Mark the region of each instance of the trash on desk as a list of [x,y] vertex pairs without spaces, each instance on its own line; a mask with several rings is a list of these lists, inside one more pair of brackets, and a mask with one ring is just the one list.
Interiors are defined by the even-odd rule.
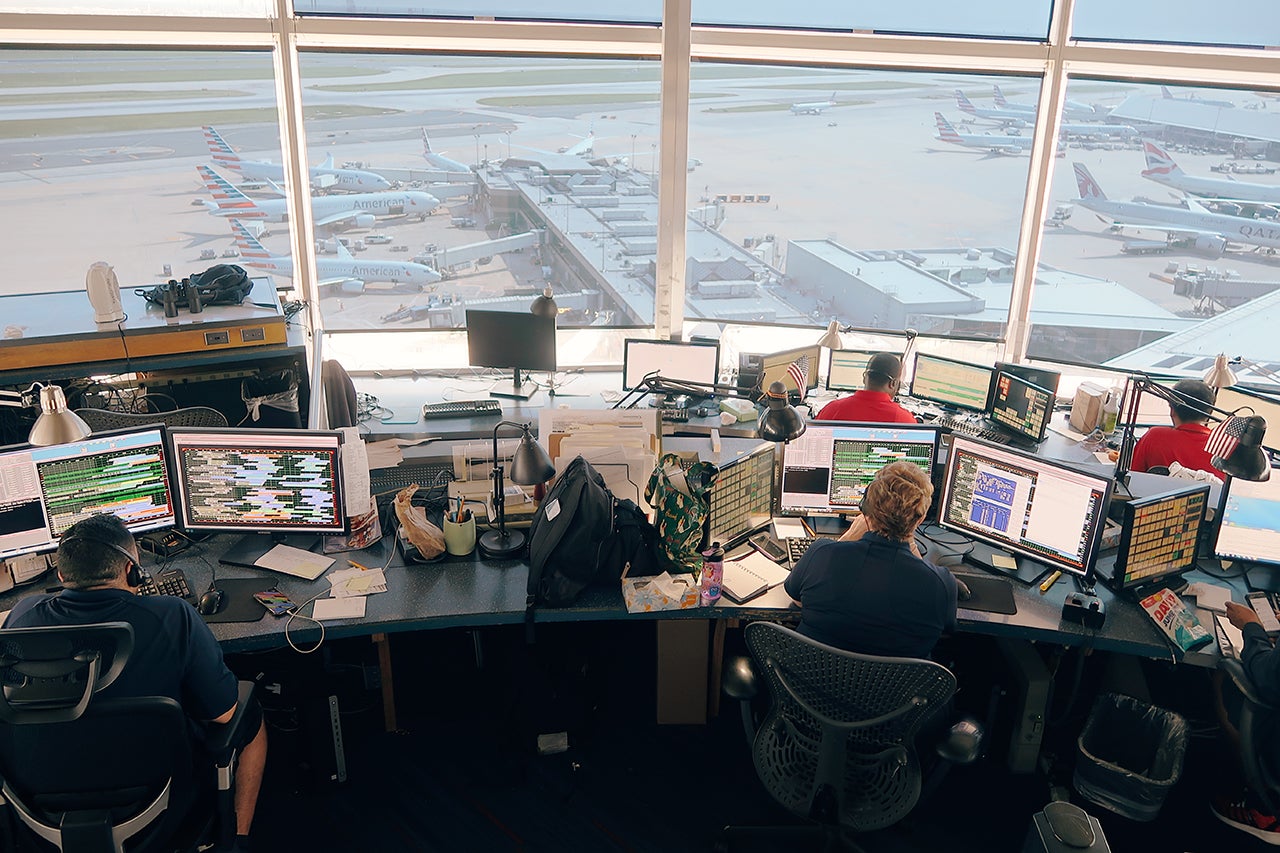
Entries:
[[420,486],[413,484],[398,492],[394,500],[394,509],[402,530],[409,542],[416,548],[423,559],[431,559],[445,552],[445,544],[442,530],[427,519],[425,509],[419,506],[415,506],[410,502]]
[[699,606],[699,591],[691,576],[674,577],[664,572],[656,576],[630,577],[626,574],[622,576],[621,581],[624,600],[628,612],[650,612],[694,608]]

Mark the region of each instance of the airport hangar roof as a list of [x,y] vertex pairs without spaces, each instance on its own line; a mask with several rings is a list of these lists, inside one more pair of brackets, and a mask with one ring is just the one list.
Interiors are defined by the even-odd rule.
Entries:
[[1261,372],[1246,365],[1232,367],[1240,381],[1271,384],[1276,381],[1264,372],[1280,373],[1280,346],[1276,342],[1275,322],[1280,313],[1280,289],[1197,323],[1193,326],[1150,343],[1115,358],[1107,363],[1129,369],[1200,378],[1211,365],[1217,354],[1225,352],[1231,358],[1238,356],[1262,366]]
[[1122,119],[1159,124],[1280,144],[1280,110],[1258,110],[1224,107],[1156,96],[1135,95],[1129,97],[1110,113],[1109,119]]
[[[798,241],[792,241],[880,291],[891,289],[895,298],[907,305],[955,300],[958,290],[974,299],[977,311],[947,315],[968,320],[1005,323],[1012,290],[1014,254],[1001,248],[946,248],[891,251],[871,250],[852,250],[828,240]],[[1202,321],[1178,317],[1114,281],[1065,271],[1041,264],[1037,272],[1030,317],[1033,324],[1090,328],[1132,329],[1136,327],[1174,332]],[[1107,306],[1107,314],[1099,313],[1098,306]]]

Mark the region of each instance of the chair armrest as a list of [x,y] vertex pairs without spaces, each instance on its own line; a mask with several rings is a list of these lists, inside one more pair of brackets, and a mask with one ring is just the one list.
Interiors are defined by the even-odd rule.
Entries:
[[218,766],[223,767],[231,762],[232,743],[242,739],[244,723],[249,705],[253,699],[257,686],[255,682],[239,681],[237,685],[238,693],[236,708],[232,717],[226,724],[209,724],[206,746],[213,755]]
[[1249,679],[1240,661],[1233,658],[1224,657],[1219,659],[1219,668],[1225,672],[1232,680],[1239,691],[1248,703],[1261,708],[1269,708],[1273,707],[1263,699]]

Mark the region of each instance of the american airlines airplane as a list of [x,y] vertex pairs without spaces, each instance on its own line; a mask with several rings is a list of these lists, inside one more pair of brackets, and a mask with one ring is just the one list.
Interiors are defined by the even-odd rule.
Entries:
[[1141,174],[1145,178],[1192,195],[1235,201],[1256,202],[1280,206],[1280,185],[1272,185],[1239,181],[1229,179],[1187,175],[1167,153],[1152,142],[1144,140],[1143,144],[1147,167]]
[[1194,239],[1197,248],[1221,254],[1230,241],[1271,249],[1280,248],[1280,222],[1211,212],[1193,199],[1186,199],[1186,208],[1131,201],[1110,201],[1085,166],[1078,162],[1073,164],[1080,196],[1076,203],[1098,214],[1114,228],[1132,227],[1163,231],[1170,237]]
[[[368,228],[374,226],[377,217],[415,215],[425,218],[441,204],[436,197],[422,191],[390,191],[382,192],[313,197],[312,209],[316,227],[341,225]],[[214,215],[271,222],[288,222],[288,204],[286,199],[251,199],[209,167],[201,165],[197,169],[206,187],[213,196],[213,200],[202,203]]]
[[[363,284],[370,282],[388,282],[407,285],[420,292],[441,279],[441,274],[427,265],[404,261],[356,260],[341,243],[337,243],[338,258],[316,258],[316,269],[320,285],[336,285],[354,281]],[[232,230],[240,255],[239,264],[291,279],[294,268],[291,256],[274,256],[236,219],[230,219]]]
[[960,89],[955,89],[954,93],[958,108],[963,112],[973,117],[993,120],[1007,126],[1024,127],[1034,122],[1035,118],[1034,108],[1029,112],[1018,111],[1006,109],[989,109],[976,107],[963,93]]
[[836,93],[834,90],[829,99],[825,101],[791,104],[789,108],[792,114],[797,115],[808,114],[819,115],[824,111],[837,105],[836,98]]
[[465,173],[472,171],[471,167],[458,161],[449,158],[441,154],[432,151],[425,126],[422,130],[423,146],[423,158],[434,168],[444,171]]
[[[1063,111],[1063,118],[1076,121],[1085,121],[1094,120],[1102,117],[1105,111],[1101,112],[1092,105],[1068,99],[1064,102]],[[1018,104],[1007,101],[998,84],[993,84],[994,102],[999,109],[1034,114],[1037,109],[1037,105],[1028,105]]]
[[[203,126],[202,131],[214,165],[239,173],[246,180],[269,181],[282,185],[285,181],[284,169],[281,165],[263,161],[242,159],[212,126]],[[391,183],[378,174],[368,171],[335,167],[332,154],[320,165],[309,169],[311,184],[314,189],[335,189],[350,192],[366,192],[392,189]]]
[[1029,150],[1035,140],[1031,137],[990,134],[959,134],[940,112],[934,112],[939,134],[936,138],[949,143],[986,150],[993,153],[1011,154]]

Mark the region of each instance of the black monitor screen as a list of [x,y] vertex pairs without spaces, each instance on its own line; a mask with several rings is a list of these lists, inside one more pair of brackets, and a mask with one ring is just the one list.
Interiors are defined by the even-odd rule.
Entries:
[[997,423],[1015,433],[1036,442],[1042,441],[1053,411],[1054,397],[1048,390],[1032,384],[1008,373],[1000,372],[995,383],[995,392],[989,410],[989,416]]
[[1134,499],[1121,504],[1122,532],[1113,576],[1109,579],[1117,589],[1127,589],[1154,583],[1160,580],[1189,570],[1195,566],[1197,545],[1208,502],[1209,488],[1208,484],[1193,484],[1157,495]]
[[1273,474],[1267,482],[1256,482],[1230,477],[1224,487],[1215,552],[1219,558],[1275,565],[1280,565],[1280,475]]
[[1089,572],[1098,548],[1112,483],[1109,478],[1082,473],[1027,453],[992,446],[963,436],[955,436],[944,474],[940,519],[943,526],[1082,576]]
[[338,432],[298,430],[220,429],[175,428],[170,430],[181,525],[194,530],[287,533],[291,532],[342,533],[345,529],[339,458],[342,434]]
[[552,371],[557,370],[555,327],[555,318],[541,317],[528,312],[512,312],[468,310],[466,316],[469,361],[472,366],[505,369],[518,369]]
[[718,377],[719,345],[713,342],[693,342],[661,341],[649,339],[625,339],[624,347],[623,389],[628,390],[637,387],[644,376],[657,371],[665,379],[714,385]]
[[913,370],[910,396],[962,409],[977,411],[985,411],[993,374],[992,368],[921,353],[917,353]]
[[[1062,374],[1060,372],[1037,366],[997,361],[994,366],[996,373],[1002,372],[1011,374],[1025,381],[1043,388],[1056,398]],[[994,393],[995,388],[993,376],[992,393]]]

